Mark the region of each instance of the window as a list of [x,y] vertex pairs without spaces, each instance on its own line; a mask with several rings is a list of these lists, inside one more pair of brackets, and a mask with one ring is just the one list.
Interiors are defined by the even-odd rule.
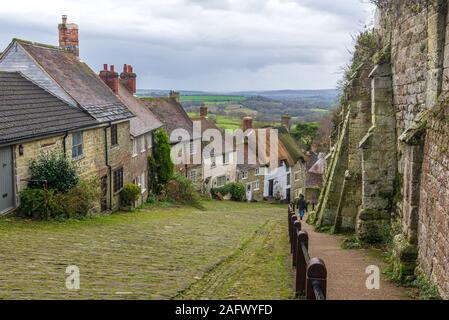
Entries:
[[255,171],[255,175],[257,175],[255,176],[260,175],[260,168],[256,168]]
[[132,141],[132,155],[133,157],[137,156],[137,138],[134,138]]
[[146,150],[145,136],[142,136],[138,139],[140,140],[141,148],[141,153],[144,153]]
[[196,142],[192,141],[190,143],[190,153],[191,155],[195,155],[196,153],[195,143]]
[[81,158],[83,155],[83,132],[79,132],[72,134],[72,159]]
[[141,191],[142,195],[145,191],[146,193],[146,172],[144,172],[146,171],[142,172],[140,179],[140,183]]
[[295,181],[299,181],[301,178],[301,174],[299,171],[294,173],[294,177]]
[[215,156],[211,158],[211,168],[216,168],[217,164],[216,166],[216,160]]
[[226,176],[221,176],[217,178],[217,187],[221,187],[226,185],[227,180]]
[[291,173],[287,174],[287,185],[291,185],[291,174],[289,174]]
[[259,181],[255,181],[254,183],[253,181],[253,190],[255,191],[260,190],[260,183]]
[[189,179],[190,179],[192,183],[196,183],[197,181],[197,174],[196,170],[191,170],[189,173]]
[[248,179],[248,171],[243,171],[242,174],[242,179],[244,180]]
[[225,164],[229,164],[230,162],[230,157],[228,153],[224,153],[226,154],[223,154],[223,163]]
[[117,124],[113,124],[111,127],[111,145],[113,146],[118,145],[118,131]]
[[116,193],[120,191],[123,187],[123,168],[116,169],[118,170],[113,171],[113,181],[114,193]]
[[147,140],[147,148],[149,151],[152,147],[152,133],[148,133],[146,138]]

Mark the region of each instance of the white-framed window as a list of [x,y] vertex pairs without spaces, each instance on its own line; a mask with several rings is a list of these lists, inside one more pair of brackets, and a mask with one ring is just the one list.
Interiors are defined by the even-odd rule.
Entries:
[[291,184],[291,175],[289,172],[287,175],[287,185],[290,186]]
[[197,181],[197,171],[195,170],[191,170],[189,173],[189,179],[190,179],[192,183],[196,183]]
[[226,166],[227,165],[230,163],[230,154],[228,153],[224,153],[223,156],[223,162]]
[[217,167],[216,160],[215,156],[214,155],[211,159],[211,168],[216,168]]
[[299,181],[301,178],[301,173],[302,172],[298,171],[294,173],[294,179],[295,181]]
[[221,176],[217,178],[217,187],[222,187],[226,185],[227,181],[227,177],[225,176]]
[[138,145],[137,140],[139,139],[135,138],[132,141],[132,156],[135,157],[136,157],[138,153],[137,149],[138,151]]
[[255,176],[260,175],[260,168],[256,168],[255,171],[255,175],[257,175]]
[[146,192],[146,176],[147,176],[145,171],[141,173],[140,182],[141,192],[142,194]]
[[146,150],[145,136],[142,136],[138,139],[140,140],[141,148],[141,153],[144,153]]
[[242,171],[242,180],[244,180],[248,179],[248,171]]
[[190,152],[190,155],[195,155],[196,153],[196,146],[194,141],[191,141],[190,144],[189,148]]
[[253,181],[253,190],[255,191],[260,190],[260,183],[259,181],[255,181],[254,183]]
[[72,133],[72,159],[77,159],[83,157],[83,132]]

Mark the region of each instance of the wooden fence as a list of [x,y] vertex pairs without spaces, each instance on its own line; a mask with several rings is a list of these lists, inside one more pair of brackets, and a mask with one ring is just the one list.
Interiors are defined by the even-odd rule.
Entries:
[[318,258],[310,258],[309,251],[309,237],[307,232],[302,230],[302,225],[295,213],[295,204],[290,204],[288,208],[288,216],[289,238],[291,246],[291,251],[293,258],[293,266],[296,270],[296,283],[295,288],[297,296],[304,296],[308,300],[326,300],[327,286],[327,270],[324,261]]

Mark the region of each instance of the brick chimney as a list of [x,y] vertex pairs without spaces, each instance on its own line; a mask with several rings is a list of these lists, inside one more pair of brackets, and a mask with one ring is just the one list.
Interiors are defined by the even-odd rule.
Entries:
[[169,97],[173,99],[178,103],[180,103],[180,93],[176,91],[172,91],[174,90],[170,91],[169,96]]
[[114,65],[110,65],[110,70],[108,70],[108,64],[104,64],[104,68],[103,69],[100,73],[99,75],[102,80],[110,87],[112,91],[116,94],[118,93],[119,76],[118,74],[115,70]]
[[73,54],[77,57],[79,57],[79,28],[77,24],[71,23],[67,24],[67,16],[63,14],[62,19],[62,23],[58,25],[59,35],[59,47],[64,50]]
[[288,115],[283,115],[281,121],[282,126],[284,126],[289,131],[290,131],[291,125],[291,117]]
[[243,130],[244,132],[248,130],[249,129],[253,129],[253,121],[252,117],[245,117],[243,120]]
[[133,94],[137,93],[136,92],[136,79],[137,77],[135,73],[133,73],[133,67],[130,65],[124,64],[123,68],[123,72],[120,75],[120,82]]
[[200,117],[207,117],[208,113],[208,109],[206,105],[203,103],[200,107]]

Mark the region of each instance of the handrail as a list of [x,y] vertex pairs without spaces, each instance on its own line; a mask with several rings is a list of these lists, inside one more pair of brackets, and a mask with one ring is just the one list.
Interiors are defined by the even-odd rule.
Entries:
[[302,230],[302,225],[294,211],[294,204],[288,206],[289,239],[291,244],[291,251],[293,255],[293,267],[296,267],[296,294],[299,296],[305,295],[307,300],[326,300],[327,280],[327,270],[324,261],[318,258],[311,258],[308,250],[309,244],[309,237],[307,232]]

